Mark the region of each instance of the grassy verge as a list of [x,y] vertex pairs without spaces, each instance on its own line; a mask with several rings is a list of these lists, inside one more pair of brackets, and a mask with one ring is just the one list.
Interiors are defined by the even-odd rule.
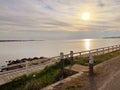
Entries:
[[[48,66],[44,69],[41,71],[34,73],[30,74],[27,78],[25,75],[17,78],[15,79],[11,82],[4,85],[0,86],[0,90],[39,90],[44,87],[53,83],[61,79],[61,75],[60,62],[56,63],[54,65]],[[69,61],[67,60],[65,60],[65,64],[64,64],[65,66],[69,65]]]
[[[94,56],[94,65],[96,65],[110,59],[120,55],[120,51],[116,51],[102,55]],[[90,64],[88,63],[89,57],[77,57],[79,56],[75,57],[75,58],[74,62],[75,60],[74,64],[75,63],[87,66]]]

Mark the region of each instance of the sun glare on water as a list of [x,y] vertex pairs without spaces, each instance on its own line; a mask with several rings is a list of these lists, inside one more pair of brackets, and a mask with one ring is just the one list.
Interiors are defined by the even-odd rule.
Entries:
[[82,13],[82,19],[85,20],[89,20],[90,18],[90,13],[89,12],[86,12]]

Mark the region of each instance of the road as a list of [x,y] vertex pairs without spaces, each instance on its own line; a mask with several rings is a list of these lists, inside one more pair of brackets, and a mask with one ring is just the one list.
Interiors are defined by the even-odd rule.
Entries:
[[[24,66],[24,68],[13,70],[12,70],[9,72],[4,72],[1,74],[0,72],[0,85],[2,85],[8,82],[9,82],[15,78],[23,75],[26,74],[26,69]],[[30,73],[44,69],[45,67],[53,64],[58,61],[52,60],[49,61],[42,64],[32,66],[28,68],[28,73]]]

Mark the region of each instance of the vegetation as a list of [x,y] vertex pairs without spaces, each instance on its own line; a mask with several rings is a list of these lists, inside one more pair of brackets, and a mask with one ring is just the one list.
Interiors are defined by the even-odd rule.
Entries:
[[[61,64],[60,66],[61,63],[59,62],[57,63],[53,64],[55,65],[48,66],[44,69],[38,72],[33,73],[31,74],[27,77],[24,75],[13,80],[13,81],[1,86],[0,87],[1,90],[39,90],[44,87],[53,83],[60,80],[62,76],[61,73],[61,66],[60,68]],[[95,65],[110,59],[112,58],[120,55],[120,51],[113,51],[115,52],[105,54],[103,55],[94,56],[94,63]],[[75,63],[87,66],[89,65],[88,60],[89,60],[88,57],[82,57],[76,56],[74,59],[74,63]],[[70,65],[70,59],[68,58],[67,57],[64,61],[64,66]],[[70,87],[74,87],[73,83],[71,86],[70,84]],[[79,84],[80,88],[82,85],[83,84]]]
[[[54,65],[48,66],[44,69],[42,71],[36,72],[31,74],[27,77],[24,75],[15,79],[11,82],[1,86],[0,87],[1,90],[39,90],[44,87],[53,83],[59,80],[60,80],[62,75],[61,76],[60,62],[56,63]],[[65,58],[64,65],[66,66],[70,64],[70,62],[66,59]]]
[[[94,58],[94,65],[96,65],[110,59],[120,55],[120,51],[118,50],[119,51],[115,51],[110,53],[102,54],[104,55],[93,56]],[[87,66],[89,65],[89,60],[88,62],[89,58],[90,57],[80,57],[76,56],[74,62],[75,60],[74,64],[75,63]]]

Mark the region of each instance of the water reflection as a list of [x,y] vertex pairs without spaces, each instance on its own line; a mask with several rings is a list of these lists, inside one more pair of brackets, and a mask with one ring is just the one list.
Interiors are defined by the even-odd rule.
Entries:
[[71,51],[77,52],[93,49],[104,47],[120,44],[120,39],[81,39],[79,40],[67,40],[59,41],[61,40],[55,41],[39,41],[23,42],[0,42],[0,67],[2,63],[3,64],[5,63],[3,62],[10,60],[14,60],[18,59],[27,58],[40,57],[42,56],[47,57],[51,57],[58,56],[59,54],[59,52],[64,52],[66,54],[70,52]]
[[90,50],[91,44],[91,39],[84,39],[85,44],[85,48],[86,50]]

